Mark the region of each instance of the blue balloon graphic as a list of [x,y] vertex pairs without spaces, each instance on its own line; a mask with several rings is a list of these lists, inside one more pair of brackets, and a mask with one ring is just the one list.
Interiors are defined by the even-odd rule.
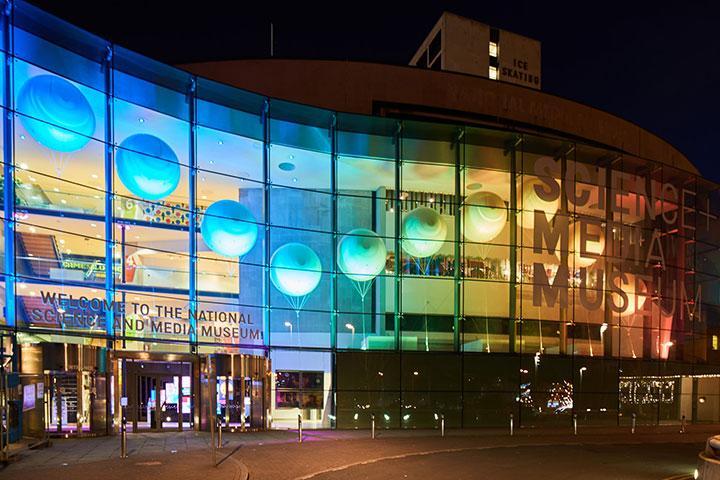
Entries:
[[149,134],[135,134],[125,139],[121,144],[116,156],[116,170],[122,183],[135,195],[146,200],[160,200],[173,192],[179,184],[181,173],[177,157],[171,147],[161,139]]
[[365,282],[373,279],[385,269],[387,252],[384,242],[374,231],[363,228],[358,228],[351,231],[340,240],[337,249],[337,262],[340,269],[347,277],[358,282]]
[[60,77],[52,75],[40,75],[31,78],[24,84],[18,96],[17,103],[18,111],[25,115],[20,116],[21,123],[30,135],[41,144],[53,150],[61,152],[71,152],[79,150],[87,144],[95,130],[95,116],[87,99],[77,87],[68,81]]
[[270,262],[270,277],[273,284],[279,291],[291,297],[299,297],[307,295],[315,289],[321,280],[322,265],[318,256],[310,247],[300,243],[289,243],[278,248],[272,256]]
[[402,249],[411,256],[418,258],[425,258],[430,257],[437,253],[442,247],[447,235],[447,226],[445,221],[437,211],[427,207],[417,207],[406,215],[402,223]]
[[210,249],[219,254],[231,257],[239,257],[248,253],[256,243],[258,232],[255,218],[247,207],[234,200],[221,200],[214,203],[206,210],[201,226],[201,236]]

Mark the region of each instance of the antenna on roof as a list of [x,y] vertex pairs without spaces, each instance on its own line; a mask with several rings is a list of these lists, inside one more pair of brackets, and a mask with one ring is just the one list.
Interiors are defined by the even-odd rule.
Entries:
[[274,26],[272,22],[270,24],[270,57],[274,57]]

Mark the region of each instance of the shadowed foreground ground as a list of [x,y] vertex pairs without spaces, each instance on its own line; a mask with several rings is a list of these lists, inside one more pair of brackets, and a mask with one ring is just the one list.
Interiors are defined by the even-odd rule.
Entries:
[[512,479],[523,478],[544,479],[645,479],[690,478],[706,438],[716,432],[713,427],[692,427],[682,436],[675,427],[640,428],[633,436],[625,429],[585,429],[576,436],[567,430],[519,431],[512,437],[504,431],[450,431],[445,439],[436,431],[379,431],[376,440],[370,439],[368,431],[306,431],[303,443],[298,444],[296,431],[278,431],[247,433],[225,433],[223,448],[216,453],[221,465],[213,467],[208,433],[199,432],[134,434],[128,437],[130,458],[120,460],[118,436],[79,439],[55,440],[51,448],[24,452],[8,467],[0,471],[0,478],[20,478],[24,480],[73,479],[127,480],[131,479],[184,480],[243,479],[249,474],[251,480],[419,479]]

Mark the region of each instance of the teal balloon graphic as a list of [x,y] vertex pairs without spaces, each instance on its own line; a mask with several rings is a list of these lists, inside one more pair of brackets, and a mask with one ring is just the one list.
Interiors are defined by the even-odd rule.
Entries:
[[291,297],[299,297],[307,295],[315,289],[321,280],[322,265],[318,256],[310,247],[300,243],[288,243],[277,249],[272,256],[270,262],[270,277],[273,284],[280,292]]
[[373,279],[384,270],[386,264],[387,250],[383,241],[374,231],[363,228],[358,228],[352,230],[342,237],[337,248],[337,262],[340,269],[348,278],[362,283]]
[[23,126],[34,139],[41,144],[53,150],[60,152],[72,152],[82,149],[89,141],[95,130],[95,117],[89,102],[80,90],[70,82],[60,77],[52,75],[41,75],[30,78],[23,86],[18,96],[17,103],[18,111],[22,113],[20,120]]
[[426,207],[418,207],[407,214],[402,224],[402,249],[411,256],[418,258],[424,258],[429,257],[437,253],[442,248],[442,242],[446,239],[447,233],[447,226],[444,220],[436,210]]
[[463,232],[465,237],[474,242],[489,242],[496,238],[503,230],[507,222],[507,209],[503,199],[494,193],[481,191],[468,196],[463,207]]
[[256,243],[258,233],[258,229],[255,218],[247,207],[234,200],[220,200],[209,206],[204,215],[201,226],[201,236],[210,249],[219,254],[230,257],[239,257],[248,253]]
[[152,201],[161,199],[172,193],[178,186],[181,174],[180,168],[176,154],[169,145],[162,140],[152,135],[146,134],[135,134],[125,139],[121,144],[116,156],[116,170],[121,181],[135,196]]

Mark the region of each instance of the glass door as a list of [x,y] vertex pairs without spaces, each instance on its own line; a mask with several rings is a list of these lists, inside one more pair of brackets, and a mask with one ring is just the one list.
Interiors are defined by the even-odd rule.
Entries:
[[127,360],[126,364],[128,407],[128,419],[132,425],[132,432],[171,430],[177,431],[192,428],[192,384],[191,377],[192,367],[190,362],[176,362]]
[[160,429],[178,429],[180,420],[180,376],[174,376],[170,377],[159,377],[156,382],[157,396],[160,402],[159,413],[159,420],[158,424]]
[[151,375],[136,375],[136,393],[137,399],[132,420],[134,432],[140,431],[157,430],[157,419],[158,401],[159,401],[156,377]]

